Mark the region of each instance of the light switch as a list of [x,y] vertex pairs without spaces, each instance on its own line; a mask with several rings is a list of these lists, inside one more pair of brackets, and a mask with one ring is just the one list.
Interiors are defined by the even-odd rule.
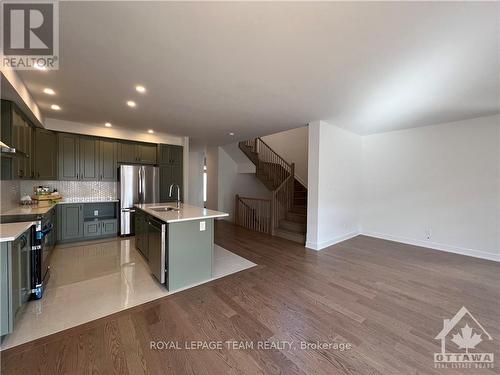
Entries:
[[205,231],[206,229],[206,223],[205,221],[201,221],[200,224],[200,231]]
[[98,210],[94,210],[94,216],[98,216],[99,214],[98,215]]

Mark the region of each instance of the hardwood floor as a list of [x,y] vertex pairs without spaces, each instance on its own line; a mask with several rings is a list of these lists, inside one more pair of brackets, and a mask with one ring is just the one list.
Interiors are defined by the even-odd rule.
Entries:
[[[260,374],[498,374],[500,354],[500,267],[497,263],[360,236],[320,252],[311,251],[296,243],[242,229],[225,222],[217,222],[216,243],[258,264],[254,268],[19,346],[1,353],[1,374]],[[497,366],[493,369],[434,369],[433,352],[440,352],[440,342],[434,339],[443,327],[443,319],[452,317],[462,306],[466,307],[492,336],[494,341],[485,340],[479,344],[481,351],[495,353]],[[225,345],[219,350],[156,350],[150,348],[150,341],[177,341],[181,347],[195,340],[222,341],[233,340],[254,343],[255,349],[228,349]],[[350,350],[317,349],[300,349],[300,342],[351,343]],[[294,348],[285,347],[268,350],[256,347],[261,342],[275,342],[294,341]]]

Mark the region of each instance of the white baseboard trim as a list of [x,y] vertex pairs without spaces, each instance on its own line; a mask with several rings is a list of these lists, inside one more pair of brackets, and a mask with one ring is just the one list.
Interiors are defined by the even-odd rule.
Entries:
[[306,241],[306,243],[305,247],[310,249],[319,251],[320,250],[347,240],[357,236],[361,233],[357,232],[351,232],[340,236],[339,236],[329,240],[317,243],[316,242]]
[[362,230],[361,235],[392,241],[403,243],[405,244],[417,246],[429,249],[453,253],[478,258],[500,262],[500,254],[496,254],[482,251],[464,248],[428,241],[419,240],[390,235],[375,232],[363,231]]

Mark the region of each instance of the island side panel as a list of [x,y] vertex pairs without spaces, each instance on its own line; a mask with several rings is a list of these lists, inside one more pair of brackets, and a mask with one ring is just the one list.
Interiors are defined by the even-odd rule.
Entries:
[[[168,224],[168,290],[173,291],[179,289],[208,280],[212,278],[213,256],[213,229],[214,231],[213,219],[198,220],[186,221]],[[205,230],[200,232],[200,223],[205,221]]]

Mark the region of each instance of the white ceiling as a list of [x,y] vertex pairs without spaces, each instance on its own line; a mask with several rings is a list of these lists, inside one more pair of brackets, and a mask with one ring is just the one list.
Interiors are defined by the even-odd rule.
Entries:
[[[327,3],[270,3],[74,2],[60,2],[60,70],[51,72],[24,71],[20,74],[47,117],[97,124],[109,121],[124,128],[148,129],[189,136],[201,143],[220,144],[297,127],[316,120],[325,120],[362,134],[440,123],[492,114],[500,112],[499,73],[500,3],[447,2]],[[133,89],[136,83],[144,84],[148,91],[143,97]],[[45,86],[57,91],[57,97],[49,97],[41,92]],[[134,99],[139,105],[133,111],[124,104],[127,99]],[[51,111],[48,106],[55,102],[63,108],[60,112]]]

